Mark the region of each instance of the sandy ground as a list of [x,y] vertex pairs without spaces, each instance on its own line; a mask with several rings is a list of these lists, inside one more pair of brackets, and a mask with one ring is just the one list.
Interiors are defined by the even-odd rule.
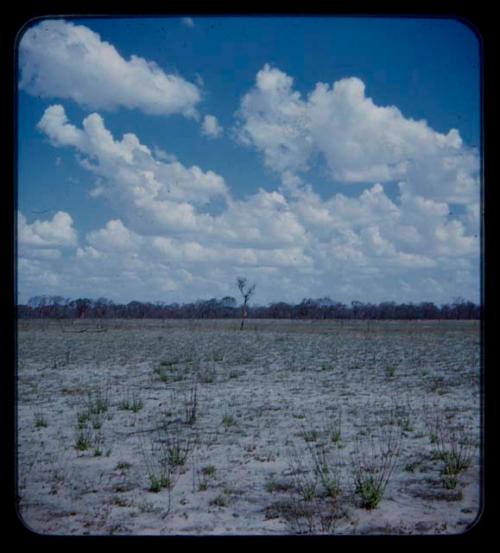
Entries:
[[[471,321],[331,322],[249,321],[241,333],[238,321],[114,321],[18,321],[18,472],[19,514],[27,527],[41,534],[217,535],[240,534],[460,534],[473,524],[480,510],[480,324]],[[372,483],[382,479],[380,502],[371,505],[359,484],[371,479]]]

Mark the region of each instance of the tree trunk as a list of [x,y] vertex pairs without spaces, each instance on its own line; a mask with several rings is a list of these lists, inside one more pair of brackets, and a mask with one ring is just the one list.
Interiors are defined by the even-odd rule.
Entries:
[[246,305],[244,305],[242,311],[242,318],[240,328],[240,330],[243,330],[244,326],[244,322],[246,317],[247,317]]

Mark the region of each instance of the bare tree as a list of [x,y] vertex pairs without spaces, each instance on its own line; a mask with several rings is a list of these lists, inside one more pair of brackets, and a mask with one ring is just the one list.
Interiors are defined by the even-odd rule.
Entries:
[[242,310],[242,317],[241,321],[240,330],[243,330],[244,322],[248,315],[247,306],[248,302],[250,298],[253,294],[257,285],[253,283],[250,287],[247,283],[247,278],[237,277],[237,286],[241,294],[243,299]]

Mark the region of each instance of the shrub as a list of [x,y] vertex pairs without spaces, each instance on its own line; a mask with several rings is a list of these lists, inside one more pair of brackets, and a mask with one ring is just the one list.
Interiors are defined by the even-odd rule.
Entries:
[[371,436],[361,442],[358,437],[352,456],[353,474],[355,492],[360,496],[362,508],[370,509],[376,508],[383,496],[391,477],[400,453],[401,432],[395,427],[389,427],[386,431],[375,437]]

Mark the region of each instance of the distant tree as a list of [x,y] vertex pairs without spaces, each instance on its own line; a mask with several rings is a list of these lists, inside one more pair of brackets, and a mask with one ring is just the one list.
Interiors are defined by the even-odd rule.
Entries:
[[242,310],[242,317],[241,321],[240,330],[243,330],[244,326],[244,322],[248,315],[247,306],[249,300],[255,291],[256,285],[255,283],[250,286],[247,283],[247,278],[238,277],[236,283],[237,281],[237,286],[243,299]]
[[90,309],[93,307],[93,303],[91,299],[85,298],[79,298],[72,301],[70,305],[75,309],[76,318],[85,318]]
[[221,304],[226,308],[232,308],[236,307],[236,303],[237,303],[235,298],[231,296],[226,296],[221,299]]

